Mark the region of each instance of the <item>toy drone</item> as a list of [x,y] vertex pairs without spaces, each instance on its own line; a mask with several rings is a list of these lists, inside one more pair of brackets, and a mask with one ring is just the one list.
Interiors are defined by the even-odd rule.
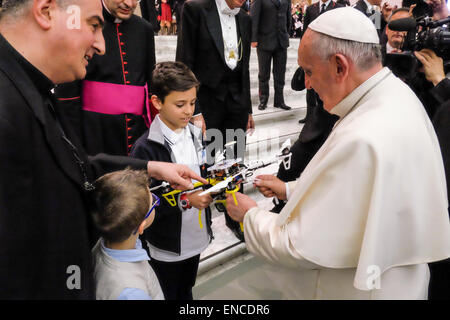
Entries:
[[[233,159],[225,159],[224,155],[219,152],[216,158],[215,164],[207,169],[208,174],[205,178],[209,184],[204,184],[200,182],[196,182],[191,190],[180,190],[172,189],[169,183],[164,181],[162,184],[150,189],[152,191],[162,188],[162,197],[172,206],[177,206],[177,201],[176,196],[202,189],[204,190],[199,196],[210,194],[214,202],[215,206],[219,212],[224,212],[226,204],[226,194],[232,194],[235,204],[238,205],[235,193],[238,192],[242,183],[249,182],[249,178],[253,175],[256,170],[270,165],[281,160],[285,169],[289,171],[291,163],[290,138],[283,143],[283,144],[278,154],[265,160],[258,160],[250,162],[248,165],[243,164],[241,158]],[[203,228],[201,217],[201,210],[199,210],[199,222],[200,228]],[[241,230],[243,228],[241,222]]]

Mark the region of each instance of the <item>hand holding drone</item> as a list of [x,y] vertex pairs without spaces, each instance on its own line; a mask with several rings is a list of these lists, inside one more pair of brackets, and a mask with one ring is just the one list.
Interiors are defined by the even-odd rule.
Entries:
[[[210,194],[218,211],[223,212],[226,210],[226,195],[230,193],[234,200],[234,204],[238,205],[235,193],[239,191],[241,183],[250,182],[255,182],[250,180],[256,170],[270,165],[281,160],[286,170],[290,168],[291,161],[290,142],[289,138],[282,146],[279,153],[274,156],[267,159],[252,161],[247,165],[243,164],[241,159],[224,159],[216,160],[215,164],[207,169],[208,174],[205,178],[209,184],[204,184],[200,182],[195,183],[193,189],[183,191],[171,189],[168,183],[164,182],[160,185],[150,189],[152,191],[162,188],[162,195],[167,202],[172,206],[177,206],[177,198],[179,199],[181,195],[202,189],[205,190],[199,196]],[[201,219],[201,208],[199,211],[199,222],[201,229],[203,226]]]

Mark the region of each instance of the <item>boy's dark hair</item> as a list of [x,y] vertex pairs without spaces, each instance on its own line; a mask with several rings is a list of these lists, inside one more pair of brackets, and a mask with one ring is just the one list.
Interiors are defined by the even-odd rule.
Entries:
[[200,84],[192,71],[182,62],[162,62],[157,64],[152,74],[151,88],[151,93],[156,96],[164,103],[165,97],[174,91],[184,92],[194,87],[198,88]]
[[149,184],[148,174],[144,171],[131,170],[127,169],[106,174],[98,179],[94,183],[95,191],[93,191],[91,202],[93,220],[101,235],[107,241],[115,243],[125,241],[136,230],[143,221],[145,216],[149,209],[150,203],[149,192],[147,188]]

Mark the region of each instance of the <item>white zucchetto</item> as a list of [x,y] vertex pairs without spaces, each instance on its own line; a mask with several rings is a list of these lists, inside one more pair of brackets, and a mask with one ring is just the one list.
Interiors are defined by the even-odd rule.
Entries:
[[309,26],[310,29],[336,38],[364,43],[370,43],[379,44],[379,39],[377,31],[372,21],[358,10],[351,7],[345,7],[341,8],[337,8],[333,10],[327,11],[315,19]]

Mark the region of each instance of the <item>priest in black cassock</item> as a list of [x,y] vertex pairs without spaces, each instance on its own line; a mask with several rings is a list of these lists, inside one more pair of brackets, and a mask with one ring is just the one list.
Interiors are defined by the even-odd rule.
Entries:
[[0,146],[0,201],[1,205],[0,224],[0,299],[40,299],[95,299],[95,286],[92,267],[91,250],[96,241],[88,209],[89,193],[92,189],[91,182],[106,172],[123,169],[128,166],[137,169],[147,170],[151,176],[190,188],[191,183],[183,178],[203,179],[186,167],[174,164],[148,162],[128,157],[102,154],[89,158],[71,129],[60,115],[61,109],[51,91],[55,84],[72,81],[85,77],[87,60],[96,54],[104,54],[105,48],[101,26],[103,22],[100,0],[78,0],[77,4],[81,10],[80,27],[71,29],[54,21],[66,21],[71,16],[66,10],[70,2],[47,0],[3,0],[4,10],[0,16]]
[[145,20],[133,14],[137,6],[137,1],[127,1],[103,0],[103,14],[105,21],[103,33],[106,45],[106,52],[104,56],[95,56],[89,63],[85,80],[59,86],[56,91],[59,100],[65,107],[64,115],[77,131],[88,154],[107,153],[117,155],[128,155],[133,144],[147,129],[155,112],[150,110],[148,88],[155,62],[154,32],[151,24]]

